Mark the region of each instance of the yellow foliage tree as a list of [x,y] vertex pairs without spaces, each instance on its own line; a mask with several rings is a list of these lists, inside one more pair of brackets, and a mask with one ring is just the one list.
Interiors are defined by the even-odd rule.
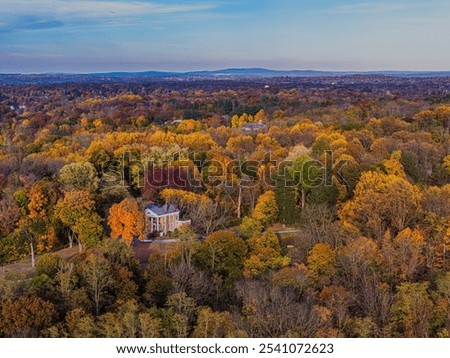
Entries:
[[193,119],[186,119],[181,122],[177,127],[177,132],[182,133],[188,133],[197,132],[201,130],[202,126],[200,121],[197,121]]
[[263,275],[269,270],[274,270],[289,265],[290,261],[290,258],[282,255],[281,248],[278,238],[273,231],[269,231],[259,237],[255,237],[248,240],[248,244],[250,248],[250,256],[244,263],[244,276],[249,277],[255,277]]
[[363,234],[373,238],[381,239],[387,229],[392,229],[397,232],[402,230],[412,223],[416,220],[421,209],[420,205],[421,195],[417,187],[411,184],[404,178],[391,174],[386,174],[379,171],[375,172],[367,172],[362,175],[356,187],[355,192],[354,199],[345,203],[340,211],[340,218],[359,228]]
[[226,147],[226,150],[233,154],[237,156],[253,152],[255,145],[252,137],[247,135],[242,136],[232,137],[227,141]]
[[232,116],[231,121],[231,127],[238,127],[239,125],[239,116],[235,114],[235,115]]
[[307,258],[308,267],[317,279],[322,276],[328,276],[333,274],[335,270],[336,259],[336,255],[332,248],[329,244],[321,243],[317,243],[311,250]]
[[235,115],[232,116],[231,121],[231,126],[234,127],[239,127],[243,126],[248,123],[252,123],[257,122],[253,116],[246,113],[243,113],[241,116]]
[[245,337],[245,332],[238,330],[233,321],[232,315],[228,312],[215,312],[209,307],[201,307],[198,312],[197,322],[192,335],[197,338],[230,338]]
[[254,118],[254,122],[257,123],[262,122],[266,120],[266,114],[264,110],[265,109],[261,109],[255,114]]
[[276,201],[276,196],[274,191],[271,190],[267,191],[259,197],[253,213],[253,218],[260,222],[264,226],[268,226],[272,224],[277,220],[278,216],[278,207]]
[[443,160],[442,167],[445,173],[445,174],[450,175],[450,155],[447,155]]
[[406,174],[403,166],[400,162],[401,157],[403,152],[399,151],[394,151],[391,155],[390,159],[386,160],[382,162],[383,166],[387,173],[388,174],[390,174],[398,176],[404,178],[406,178]]
[[192,192],[179,189],[165,188],[160,193],[162,199],[164,199],[166,203],[169,203],[174,205],[181,210],[184,211],[188,210],[188,208],[196,204],[199,200],[199,196]]

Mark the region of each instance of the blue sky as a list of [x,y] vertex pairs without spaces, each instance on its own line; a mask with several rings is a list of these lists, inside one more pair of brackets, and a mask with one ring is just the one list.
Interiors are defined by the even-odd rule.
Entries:
[[364,1],[344,0],[190,0],[186,1],[170,0],[0,0],[0,72],[76,72],[162,70],[182,71],[236,67],[263,67],[277,69],[362,70],[450,70],[450,0],[419,1],[415,0],[368,0]]

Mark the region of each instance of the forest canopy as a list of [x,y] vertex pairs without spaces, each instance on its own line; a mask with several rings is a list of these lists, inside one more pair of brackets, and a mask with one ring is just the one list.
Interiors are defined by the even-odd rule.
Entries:
[[[347,78],[236,80],[197,80],[121,83],[0,85],[0,337],[450,337],[450,83],[448,78],[401,78],[378,76],[354,76]],[[150,203],[175,206],[192,224],[146,244],[144,207]]]

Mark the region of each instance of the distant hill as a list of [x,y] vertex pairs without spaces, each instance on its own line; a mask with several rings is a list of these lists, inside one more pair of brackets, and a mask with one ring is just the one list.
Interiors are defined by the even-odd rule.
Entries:
[[443,71],[439,72],[427,71],[420,72],[410,71],[329,71],[303,70],[274,70],[262,68],[229,68],[229,69],[205,71],[177,72],[149,71],[139,72],[119,72],[99,73],[81,74],[57,73],[35,74],[0,74],[0,84],[40,84],[63,83],[75,83],[106,82],[114,80],[129,80],[138,81],[142,79],[159,79],[170,78],[174,79],[205,78],[223,79],[244,78],[265,78],[288,77],[336,77],[360,75],[375,76],[373,75],[399,77],[450,77],[450,71]]
[[232,69],[227,69],[211,71],[197,71],[184,73],[183,75],[190,76],[217,77],[245,77],[249,78],[256,77],[262,78],[273,77],[302,77],[325,76],[333,76],[339,73],[337,72],[322,71],[306,70],[273,70],[261,68],[230,68]]
[[427,71],[423,72],[409,71],[328,71],[306,70],[274,70],[262,68],[228,68],[230,69],[216,70],[195,71],[187,72],[162,72],[156,71],[134,72],[121,72],[101,73],[91,74],[96,76],[123,77],[211,77],[238,77],[253,78],[257,77],[261,78],[274,77],[314,77],[337,76],[362,75],[379,75],[405,77],[445,77],[450,76],[450,71],[439,72]]
[[250,78],[258,77],[262,78],[273,77],[314,77],[337,76],[362,75],[379,75],[405,77],[446,77],[450,76],[450,71],[439,72],[427,71],[370,71],[328,71],[306,70],[274,70],[262,68],[231,68],[221,70],[181,72],[160,72],[156,71],[138,72],[115,72],[111,73],[95,74],[98,75],[116,77],[125,77],[129,76],[138,77],[172,77],[179,76],[184,77],[188,76],[203,77],[243,77]]

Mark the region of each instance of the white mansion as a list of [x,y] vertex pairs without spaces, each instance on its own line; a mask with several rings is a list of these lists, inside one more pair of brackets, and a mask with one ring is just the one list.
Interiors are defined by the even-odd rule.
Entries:
[[147,235],[150,234],[156,233],[162,236],[166,235],[168,232],[172,232],[176,229],[183,225],[189,224],[192,222],[189,220],[180,220],[179,216],[180,212],[176,207],[170,204],[158,205],[154,204],[150,204],[145,207],[145,231]]

